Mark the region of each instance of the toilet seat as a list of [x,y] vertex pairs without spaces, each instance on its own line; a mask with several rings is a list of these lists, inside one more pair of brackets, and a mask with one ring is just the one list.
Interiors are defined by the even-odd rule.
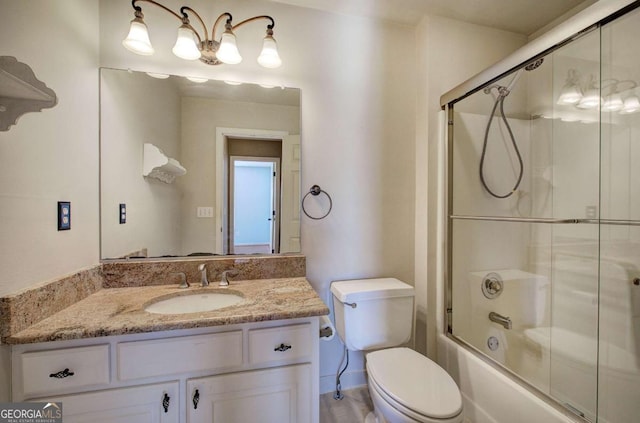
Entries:
[[435,421],[439,422],[456,421],[462,410],[462,402],[459,389],[449,374],[435,363],[426,357],[408,348],[393,348],[371,352],[367,356],[367,368],[371,389],[375,389],[378,394],[395,409],[405,415],[419,422],[428,422]]

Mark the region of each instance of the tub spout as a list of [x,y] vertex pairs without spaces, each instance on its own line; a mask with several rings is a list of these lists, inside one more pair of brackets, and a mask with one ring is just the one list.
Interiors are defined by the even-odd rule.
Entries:
[[510,318],[511,317],[506,317],[494,312],[490,312],[488,316],[491,321],[499,324],[503,326],[505,329],[510,330],[512,327],[512,322]]

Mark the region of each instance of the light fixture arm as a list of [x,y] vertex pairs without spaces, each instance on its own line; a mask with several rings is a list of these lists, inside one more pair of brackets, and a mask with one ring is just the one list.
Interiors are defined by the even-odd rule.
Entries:
[[[196,11],[191,8],[187,6],[182,6],[179,12],[183,15],[182,22],[190,28],[194,32],[198,39],[199,43],[203,41],[198,32],[193,27],[190,23],[187,13],[185,11],[187,10],[195,15],[198,20],[203,27],[204,35],[204,40],[209,40],[209,38],[206,25],[200,15]],[[212,35],[213,38],[213,32]]]
[[273,18],[271,16],[265,15],[259,15],[261,16],[257,16],[250,18],[244,20],[235,25],[232,26],[232,29],[236,30],[235,29],[247,23],[258,20],[265,19],[270,21],[271,22],[268,26],[267,24],[267,29],[272,31],[275,26],[275,22]]
[[232,15],[228,12],[224,12],[217,18],[212,28],[212,39],[215,39],[216,37],[217,28],[222,20],[226,18],[225,27],[226,30],[226,26],[231,24],[232,19]]
[[181,21],[183,21],[183,18],[175,12],[163,5],[153,0],[132,0],[132,6],[136,13],[136,17],[138,13],[142,14],[142,9],[141,7],[136,5],[137,2],[147,2],[155,5],[161,8],[174,16]]

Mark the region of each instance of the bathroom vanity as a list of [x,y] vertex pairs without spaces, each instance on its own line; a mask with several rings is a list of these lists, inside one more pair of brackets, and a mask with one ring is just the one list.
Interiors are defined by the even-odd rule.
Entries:
[[62,402],[65,422],[107,421],[112,422],[209,422],[214,421],[289,422],[316,422],[318,412],[318,318],[305,318],[258,323],[251,323],[202,329],[173,331],[21,345],[12,347],[12,401]]
[[144,310],[150,304],[168,297],[219,292],[218,286],[179,289],[176,285],[166,285],[103,289],[39,322],[4,339],[11,346],[11,385],[12,401],[62,402],[64,422],[233,422],[318,422],[319,370],[319,316],[327,314],[328,310],[304,277],[233,282],[230,290],[244,298],[240,303],[215,310],[180,314],[154,314]]

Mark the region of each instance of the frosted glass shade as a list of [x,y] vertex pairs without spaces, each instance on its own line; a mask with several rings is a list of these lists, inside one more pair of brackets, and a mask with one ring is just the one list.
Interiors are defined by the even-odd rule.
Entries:
[[177,57],[187,60],[196,60],[201,57],[201,53],[197,45],[196,37],[192,29],[185,25],[181,25],[178,29],[177,39],[172,51]]
[[579,87],[573,84],[566,84],[561,91],[559,98],[557,102],[558,105],[573,105],[578,103],[582,98],[582,93]]
[[136,18],[131,21],[128,35],[122,43],[124,47],[133,52],[140,55],[152,55],[154,51],[149,38],[147,26],[141,18]]
[[640,101],[637,96],[633,95],[631,96],[630,96],[624,100],[624,104],[622,110],[620,110],[620,114],[629,114],[634,113],[640,111]]
[[607,97],[604,102],[602,108],[605,111],[618,111],[622,109],[623,107],[623,103],[622,99],[620,95],[616,93],[614,93]]
[[257,60],[260,65],[266,68],[277,68],[281,66],[282,62],[279,56],[276,42],[271,35],[267,35],[264,39],[263,43],[263,47],[261,52]]
[[217,59],[222,62],[228,64],[237,64],[241,62],[242,58],[240,55],[237,47],[235,35],[230,31],[225,31],[222,35],[219,48],[216,53]]
[[593,88],[588,90],[579,102],[578,101],[577,107],[583,109],[593,109],[597,108],[601,104],[602,100],[599,93],[599,89]]

